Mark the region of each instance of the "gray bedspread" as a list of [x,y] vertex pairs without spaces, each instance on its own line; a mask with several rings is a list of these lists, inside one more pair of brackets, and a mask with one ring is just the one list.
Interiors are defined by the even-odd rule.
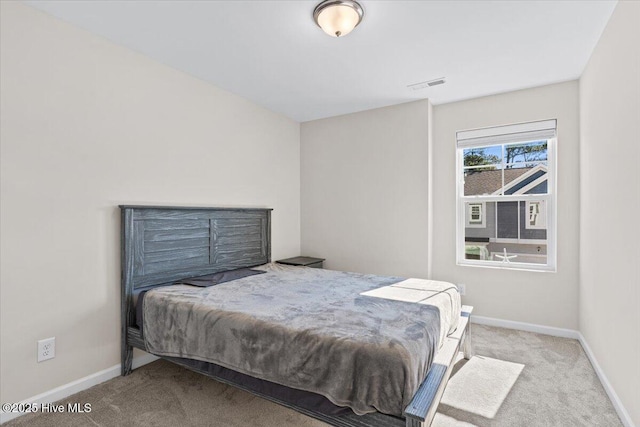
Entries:
[[148,292],[143,303],[144,340],[148,350],[157,355],[195,359],[215,363],[242,373],[291,387],[322,394],[337,405],[350,407],[358,414],[377,411],[388,414],[401,415],[427,373],[441,338],[440,310],[437,306],[361,295],[361,293],[402,281],[402,278],[376,276],[301,267],[292,267],[269,264],[262,267],[267,273],[206,288],[177,285],[159,288]]

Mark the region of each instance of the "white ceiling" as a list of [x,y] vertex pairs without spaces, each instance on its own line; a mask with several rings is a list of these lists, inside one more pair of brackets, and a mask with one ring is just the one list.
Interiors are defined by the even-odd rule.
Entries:
[[[316,1],[46,1],[26,2],[53,15],[264,106],[300,122],[426,98],[438,104],[579,78],[616,4],[612,1],[391,1],[360,0],[365,12],[364,20],[351,34],[339,39],[328,37],[311,20]],[[416,91],[409,89],[407,85],[446,76],[446,84]]]

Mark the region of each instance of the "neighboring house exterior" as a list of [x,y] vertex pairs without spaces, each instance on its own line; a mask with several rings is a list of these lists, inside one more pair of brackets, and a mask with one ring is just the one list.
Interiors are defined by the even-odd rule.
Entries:
[[[520,262],[546,262],[546,238],[547,240],[545,201],[521,201],[487,202],[467,203],[465,211],[465,240],[467,247],[467,258],[482,259],[496,259],[495,254],[503,254],[505,250],[510,254],[517,254]],[[479,170],[465,175],[464,195],[496,195],[543,194],[547,192],[547,167],[541,164],[533,167],[504,169],[504,190],[502,180],[502,170]]]

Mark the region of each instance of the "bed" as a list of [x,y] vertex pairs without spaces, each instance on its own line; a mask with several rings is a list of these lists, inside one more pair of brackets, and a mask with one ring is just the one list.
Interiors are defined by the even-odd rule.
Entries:
[[[122,222],[122,375],[130,373],[134,346],[141,349],[336,426],[427,426],[431,423],[457,354],[462,350],[470,358],[469,317],[473,308],[459,305],[459,296],[452,285],[441,282],[358,274],[272,264],[270,238],[271,209],[252,209],[121,206]],[[231,275],[249,268],[252,273],[208,287],[177,283],[208,275]]]

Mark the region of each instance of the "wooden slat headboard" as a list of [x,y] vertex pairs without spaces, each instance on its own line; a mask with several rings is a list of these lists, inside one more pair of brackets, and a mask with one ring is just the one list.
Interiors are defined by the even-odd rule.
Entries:
[[132,290],[154,285],[168,283],[182,278],[191,277],[239,268],[255,266],[269,262],[271,257],[270,232],[270,219],[271,209],[166,207],[142,206],[120,206],[122,215],[122,281]]
[[132,342],[136,342],[140,348],[144,348],[141,332],[135,324],[134,293],[142,288],[157,285],[170,284],[179,279],[209,274],[239,268],[257,266],[271,261],[270,223],[271,219],[271,208],[214,208],[143,206],[122,205],[121,262],[122,273],[121,294],[121,320],[122,376],[131,372],[133,353]]

